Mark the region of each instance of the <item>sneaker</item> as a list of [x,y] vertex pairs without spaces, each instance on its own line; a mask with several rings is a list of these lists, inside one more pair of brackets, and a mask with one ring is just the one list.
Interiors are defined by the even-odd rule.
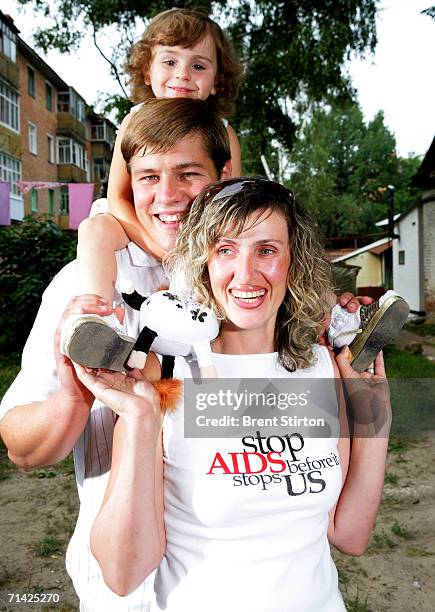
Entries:
[[116,371],[125,371],[125,364],[132,350],[136,340],[123,334],[119,329],[119,323],[115,316],[101,317],[95,314],[87,314],[83,315],[72,315],[65,320],[61,332],[60,351],[73,361],[86,367],[106,369]]
[[393,291],[387,291],[380,299],[366,306],[362,304],[356,313],[350,313],[344,308],[338,305],[333,308],[331,324],[328,333],[330,344],[335,348],[340,348],[348,344],[350,351],[350,363],[355,370],[360,372],[367,369],[381,350],[395,339],[406,321],[409,313],[409,306],[405,300]]

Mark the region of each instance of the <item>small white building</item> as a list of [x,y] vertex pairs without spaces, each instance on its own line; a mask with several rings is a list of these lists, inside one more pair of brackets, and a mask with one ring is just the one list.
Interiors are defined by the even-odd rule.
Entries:
[[425,311],[424,285],[423,270],[423,240],[422,207],[419,203],[400,216],[395,225],[395,232],[399,237],[393,240],[393,284],[394,290],[407,300],[412,312],[423,315]]
[[400,237],[393,240],[393,288],[409,302],[412,312],[435,319],[435,137],[430,147],[424,158],[418,171],[412,180],[415,185],[423,188],[423,194],[420,201],[395,221],[395,231]]

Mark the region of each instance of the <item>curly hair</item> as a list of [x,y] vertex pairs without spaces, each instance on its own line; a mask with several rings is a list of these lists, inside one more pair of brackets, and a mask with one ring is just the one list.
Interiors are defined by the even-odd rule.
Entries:
[[[291,259],[288,272],[286,294],[277,314],[274,343],[282,366],[289,371],[310,366],[314,359],[313,347],[326,314],[330,308],[333,288],[330,265],[326,262],[316,227],[306,210],[295,199],[293,193],[277,183],[258,177],[245,177],[216,182],[206,188],[197,196],[183,222],[174,248],[164,260],[165,269],[170,277],[184,276],[189,291],[194,292],[195,298],[214,310],[219,318],[225,319],[225,315],[213,296],[207,265],[214,246],[221,236],[237,236],[254,225],[262,211],[279,211],[287,222]],[[225,187],[234,185],[233,194],[225,195]],[[236,192],[238,182],[241,186],[240,191]]]
[[152,50],[155,45],[161,45],[191,47],[208,35],[212,37],[216,47],[217,58],[216,93],[215,97],[218,111],[221,117],[226,117],[234,111],[234,102],[237,96],[242,76],[242,67],[235,54],[230,42],[217,23],[198,10],[176,8],[165,11],[157,15],[150,23],[141,38],[133,47],[129,58],[125,66],[131,88],[131,97],[134,104],[155,97],[150,85],[145,84],[145,78],[149,71],[152,58]]

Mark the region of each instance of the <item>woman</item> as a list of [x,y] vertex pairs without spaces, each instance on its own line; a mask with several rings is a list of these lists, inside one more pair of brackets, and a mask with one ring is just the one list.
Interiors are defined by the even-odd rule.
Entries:
[[[381,496],[387,446],[387,438],[354,438],[351,450],[349,438],[314,438],[298,434],[296,445],[283,428],[281,440],[287,441],[278,450],[261,430],[248,437],[196,439],[184,438],[183,404],[162,416],[156,393],[143,377],[153,380],[160,378],[160,361],[150,353],[144,373],[134,372],[132,376],[78,370],[81,378],[91,391],[119,415],[115,431],[112,469],[105,499],[92,529],[91,545],[108,585],[119,594],[131,593],[154,568],[159,566],[155,582],[156,600],[152,609],[181,612],[198,610],[332,612],[345,609],[338,587],[337,573],[331,558],[328,541],[346,554],[361,554],[368,544]],[[385,374],[381,355],[375,361],[375,374],[356,374],[348,364],[346,348],[336,359],[326,348],[315,344],[319,326],[329,308],[332,281],[310,218],[288,189],[260,178],[231,179],[210,186],[196,198],[167,265],[171,274],[182,272],[202,303],[213,308],[222,319],[220,333],[211,345],[219,378],[288,378],[290,387],[293,379],[351,378],[357,380],[384,381]],[[186,379],[196,375],[196,363],[180,357],[176,359],[174,376]],[[252,459],[261,460],[261,468],[251,466]],[[339,413],[337,397],[332,408]],[[384,409],[389,422],[389,404]],[[339,414],[345,435],[344,418]]]

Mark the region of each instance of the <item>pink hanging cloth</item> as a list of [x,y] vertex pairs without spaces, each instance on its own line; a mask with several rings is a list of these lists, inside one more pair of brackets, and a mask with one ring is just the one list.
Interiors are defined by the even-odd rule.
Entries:
[[90,209],[92,204],[94,187],[94,183],[68,183],[69,209],[69,229],[77,229],[81,221],[89,216]]

